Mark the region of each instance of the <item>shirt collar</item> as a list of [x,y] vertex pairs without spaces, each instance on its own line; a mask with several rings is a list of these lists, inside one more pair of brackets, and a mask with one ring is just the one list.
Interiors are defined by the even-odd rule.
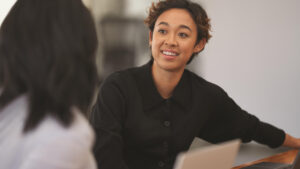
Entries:
[[191,79],[189,76],[189,72],[186,70],[185,70],[179,82],[175,88],[172,95],[171,99],[178,103],[181,107],[187,110],[191,102],[192,92],[192,86]]
[[[144,110],[148,110],[160,104],[165,101],[165,99],[161,97],[161,96],[157,90],[152,75],[152,65],[153,61],[149,61],[148,63],[141,67],[136,76],[138,76],[136,79],[138,84],[139,92],[140,90]],[[191,99],[191,86],[190,79],[188,75],[188,72],[185,70],[178,84],[175,88],[172,95],[171,100],[174,101],[179,104],[182,108],[187,109]]]

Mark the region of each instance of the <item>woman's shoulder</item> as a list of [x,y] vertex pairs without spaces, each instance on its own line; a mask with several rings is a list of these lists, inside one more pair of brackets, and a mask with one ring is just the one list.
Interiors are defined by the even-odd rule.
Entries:
[[35,129],[27,133],[24,139],[25,144],[23,150],[28,153],[27,162],[28,160],[29,165],[34,165],[40,163],[46,166],[56,165],[73,166],[72,168],[80,168],[79,165],[86,165],[92,161],[91,151],[94,141],[94,134],[88,122],[84,116],[76,109],[71,109],[74,114],[74,119],[70,126],[65,127],[58,122],[55,118],[51,117],[46,117],[40,125]]
[[[69,126],[65,126],[49,113],[38,125],[38,126],[31,130],[24,133],[23,131],[23,127],[25,123],[28,112],[29,106],[28,97],[25,93],[24,95],[20,96],[14,100],[1,110],[1,117],[0,121],[2,125],[2,129],[10,130],[10,133],[14,132],[16,135],[20,135],[20,138],[26,142],[26,145],[34,146],[43,143],[52,141],[56,139],[67,139],[78,142],[82,140],[86,140],[92,142],[94,138],[94,133],[87,120],[80,111],[76,108],[72,108],[73,120]],[[9,127],[13,125],[15,126],[13,128]]]
[[73,118],[73,120],[70,126],[64,126],[55,118],[51,116],[47,116],[36,129],[33,130],[28,133],[28,137],[33,137],[35,140],[41,142],[39,143],[44,143],[51,144],[51,142],[56,143],[60,140],[61,140],[60,144],[65,144],[63,143],[70,144],[72,141],[72,144],[76,144],[87,147],[90,147],[94,139],[94,133],[91,127],[86,119],[78,109],[74,108],[72,108]]
[[188,70],[185,70],[185,72],[192,82],[193,86],[199,89],[204,89],[200,91],[205,91],[210,94],[220,94],[225,93],[224,89],[222,88],[218,85],[214,83],[207,80],[193,72]]
[[132,86],[136,81],[145,77],[146,76],[147,78],[150,70],[149,65],[150,64],[145,64],[145,65],[134,67],[118,71],[115,72],[110,75],[105,79],[101,85],[101,87],[108,85],[115,85],[123,87],[126,86]]

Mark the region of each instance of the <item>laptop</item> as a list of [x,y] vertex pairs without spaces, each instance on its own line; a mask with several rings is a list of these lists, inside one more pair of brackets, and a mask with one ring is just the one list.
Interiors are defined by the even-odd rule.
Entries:
[[233,140],[231,141],[206,147],[201,149],[193,150],[188,152],[182,153],[177,156],[176,161],[174,167],[174,169],[222,169],[228,169],[232,168],[232,167],[240,145],[241,140]]
[[241,168],[242,169],[300,169],[300,151],[299,151],[296,158],[295,159],[293,163],[293,164],[276,163],[274,162],[263,162],[252,165],[247,167]]

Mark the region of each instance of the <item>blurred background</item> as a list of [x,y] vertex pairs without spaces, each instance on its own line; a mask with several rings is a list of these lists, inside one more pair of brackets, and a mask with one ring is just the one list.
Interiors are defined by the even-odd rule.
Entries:
[[[284,129],[287,132],[295,136],[300,137],[300,47],[300,11],[300,0],[253,0],[249,1],[243,0],[193,0],[202,4],[211,18],[212,30],[212,38],[206,46],[205,50],[195,59],[189,67],[199,75],[210,81],[219,85],[244,109],[258,117],[262,120]],[[145,64],[150,58],[148,46],[148,30],[143,24],[143,20],[146,16],[152,0],[83,0],[94,16],[99,36],[99,50],[97,54],[97,63],[100,77],[103,79],[113,72],[125,68]],[[287,149],[283,148],[271,150],[264,146],[253,143],[242,146],[236,164],[255,160]],[[0,25],[12,5],[16,0],[0,0]],[[196,140],[192,147],[193,148],[208,144],[204,142]]]

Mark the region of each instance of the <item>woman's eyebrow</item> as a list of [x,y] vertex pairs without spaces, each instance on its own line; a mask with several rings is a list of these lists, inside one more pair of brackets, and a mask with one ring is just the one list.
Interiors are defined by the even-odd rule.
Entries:
[[158,24],[159,25],[164,25],[168,26],[170,25],[166,22],[163,21]]
[[178,27],[185,29],[187,29],[192,32],[191,28],[185,25],[181,25]]
[[[178,27],[180,28],[187,29],[192,32],[191,28],[189,26],[185,25],[183,25],[183,24]],[[168,26],[170,25],[166,22],[163,21],[158,24],[159,25],[163,25]]]

